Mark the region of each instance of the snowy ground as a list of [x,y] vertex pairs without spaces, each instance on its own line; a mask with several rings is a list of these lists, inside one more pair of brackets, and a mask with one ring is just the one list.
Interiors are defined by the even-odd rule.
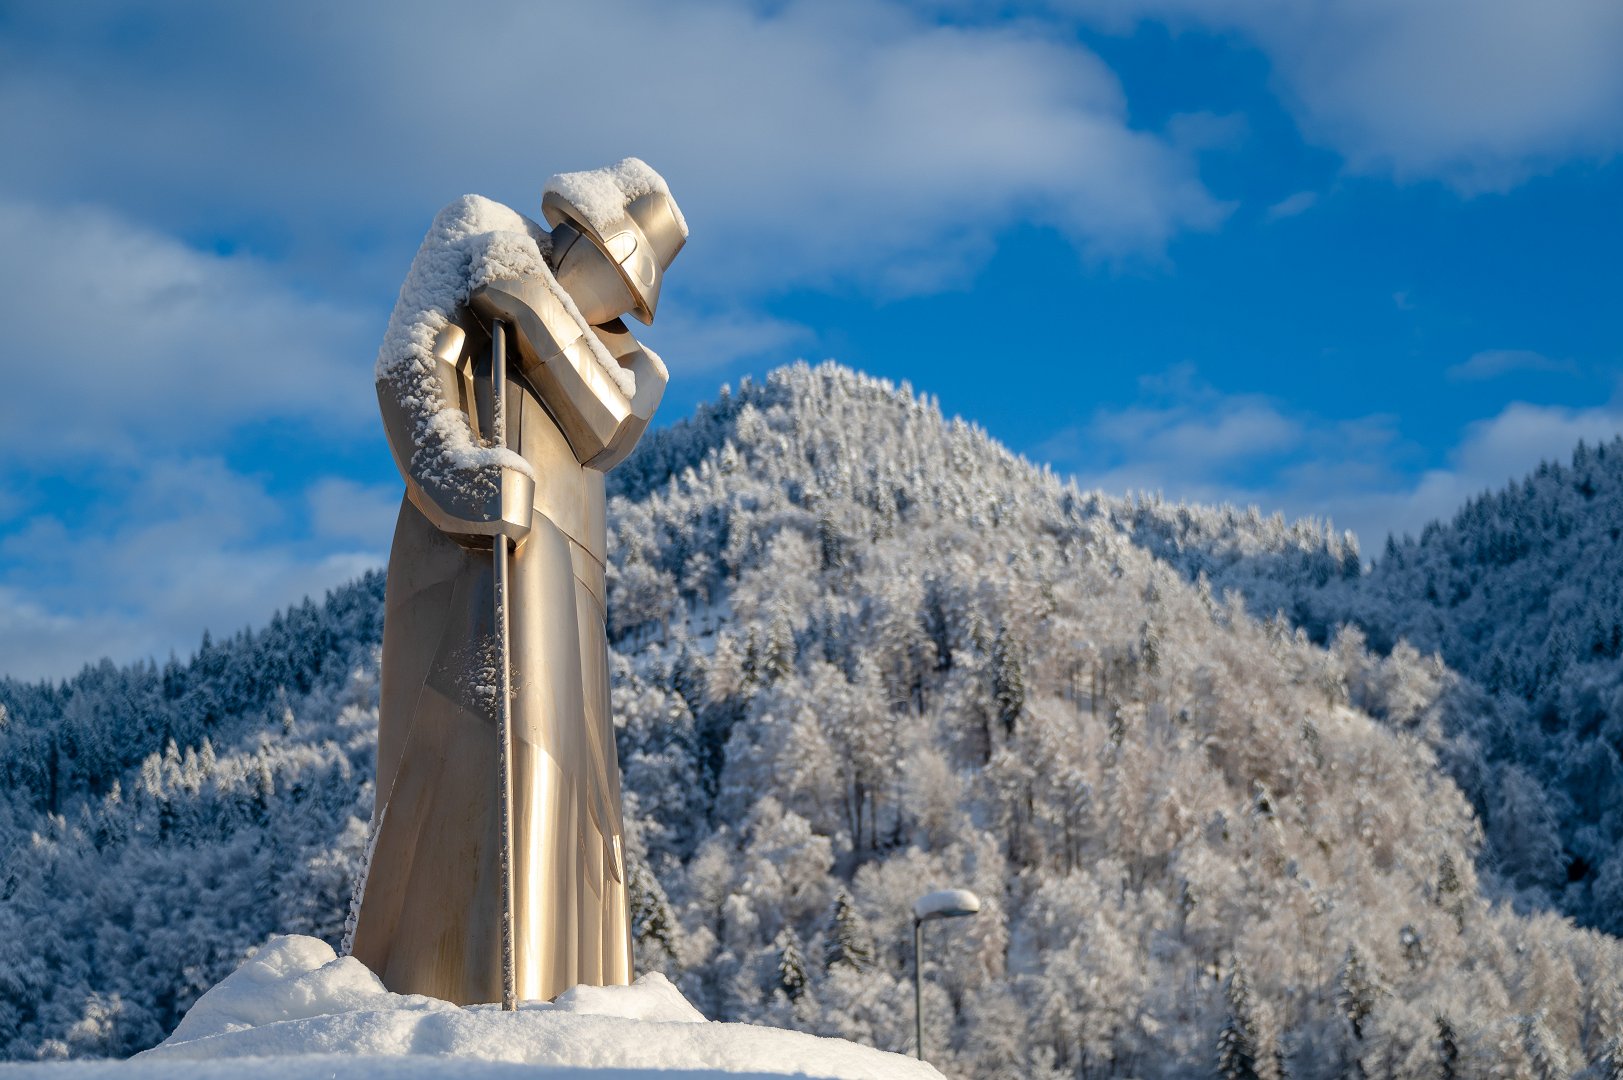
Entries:
[[166,1042],[128,1061],[74,1062],[21,1066],[7,1074],[67,1079],[177,1080],[337,1080],[367,1077],[404,1080],[452,1075],[478,1078],[535,1077],[544,1080],[678,1080],[802,1077],[836,1080],[941,1080],[938,1071],[912,1059],[839,1040],[750,1025],[707,1022],[662,975],[647,974],[630,987],[577,987],[550,1004],[534,1003],[506,1015],[494,1006],[459,1007],[432,998],[391,994],[365,966],[313,938],[292,936],[275,939],[199,1000]]

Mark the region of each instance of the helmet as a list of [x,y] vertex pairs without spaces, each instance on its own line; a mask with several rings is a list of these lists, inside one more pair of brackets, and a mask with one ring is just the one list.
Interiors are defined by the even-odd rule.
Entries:
[[[576,177],[597,178],[610,170],[595,174],[567,174],[550,181],[543,197],[542,210],[549,225],[564,232],[557,239],[573,239],[571,232],[587,238],[616,268],[634,303],[629,312],[643,323],[651,323],[659,299],[663,274],[686,241],[687,229],[675,202],[664,188],[663,182],[638,184],[645,190],[624,202],[617,215],[587,214],[577,199],[565,194],[573,186],[567,182]],[[629,158],[611,172],[618,174],[633,162],[658,182],[657,174],[637,160]],[[625,195],[624,183],[614,189]],[[593,211],[600,209],[593,200]]]

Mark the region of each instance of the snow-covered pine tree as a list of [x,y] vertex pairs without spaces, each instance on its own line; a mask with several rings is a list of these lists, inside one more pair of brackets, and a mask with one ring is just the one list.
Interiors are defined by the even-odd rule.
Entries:
[[774,940],[773,946],[777,953],[776,973],[777,977],[777,987],[792,1002],[799,1000],[805,992],[809,981],[806,962],[798,936],[792,928],[784,927]]
[[1452,1022],[1443,1014],[1438,1014],[1435,1018],[1436,1035],[1434,1043],[1438,1068],[1437,1075],[1439,1080],[1457,1080],[1461,1076],[1459,1036]]
[[1259,1080],[1258,1063],[1262,1055],[1258,1042],[1258,1034],[1251,989],[1242,964],[1234,960],[1224,986],[1225,1013],[1216,1041],[1216,1071],[1221,1080]]
[[860,972],[872,966],[875,955],[875,946],[870,932],[861,915],[853,905],[848,890],[838,889],[831,911],[824,938],[825,943],[823,957],[825,970],[843,965]]
[[1380,991],[1378,982],[1369,968],[1362,951],[1354,944],[1349,944],[1338,969],[1336,981],[1336,1006],[1350,1027],[1354,1039],[1362,1041],[1365,1037],[1366,1026],[1375,1009]]
[[638,947],[638,958],[644,967],[661,955],[667,963],[677,958],[676,939],[679,929],[667,896],[657,879],[642,860],[627,859],[627,888],[633,944]]
[[1567,1080],[1570,1071],[1566,1056],[1558,1041],[1550,1030],[1542,1012],[1520,1016],[1518,1024],[1521,1045],[1531,1080]]
[[1594,1071],[1597,1080],[1623,1080],[1623,1037],[1613,1036],[1606,1041],[1596,1056]]
[[1025,679],[1022,668],[1021,649],[1013,634],[1007,626],[999,625],[993,643],[991,656],[992,696],[996,706],[998,718],[1006,734],[1012,734],[1025,703],[1026,697]]

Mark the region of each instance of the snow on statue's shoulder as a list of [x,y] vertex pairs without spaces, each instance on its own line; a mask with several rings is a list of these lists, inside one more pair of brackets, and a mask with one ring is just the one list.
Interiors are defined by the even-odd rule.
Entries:
[[[435,337],[473,290],[491,282],[536,279],[553,294],[584,331],[588,325],[571,296],[560,286],[545,259],[551,238],[542,226],[511,208],[484,197],[469,194],[443,208],[430,227],[403,282],[375,364],[375,375],[379,382],[394,379],[420,380],[435,368],[432,350]],[[632,373],[621,367],[596,335],[588,332],[580,339],[602,371],[630,398],[636,391]]]
[[492,1004],[465,1008],[431,998],[390,993],[366,966],[309,937],[289,936],[274,939],[199,999],[167,1041],[127,1062],[68,1062],[24,1069],[66,1079],[207,1080],[225,1076],[267,1080],[382,1076],[402,1080],[452,1075],[485,1078],[519,1074],[555,1080],[648,1080],[672,1072],[683,1080],[800,1077],[834,1080],[942,1080],[937,1070],[913,1059],[840,1040],[745,1024],[708,1022],[663,975],[650,972],[629,986],[577,986],[551,1003],[527,1003],[511,1014]]

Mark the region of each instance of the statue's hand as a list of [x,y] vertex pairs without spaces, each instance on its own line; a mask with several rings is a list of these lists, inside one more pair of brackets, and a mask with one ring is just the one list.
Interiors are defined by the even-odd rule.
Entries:
[[466,414],[454,407],[443,407],[433,412],[410,408],[419,399],[386,381],[378,384],[380,408],[412,503],[443,533],[469,546],[489,546],[490,537],[500,534],[521,542],[529,532],[535,497],[535,481],[528,463],[511,450],[477,445]]
[[501,468],[502,486],[501,513],[493,522],[499,533],[513,540],[516,545],[522,543],[530,532],[535,501],[535,481],[529,473],[504,464]]
[[535,480],[520,467],[489,459],[496,455],[511,456],[510,451],[487,451],[481,457],[487,460],[445,470],[442,482],[422,485],[439,513],[429,515],[434,524],[453,538],[468,546],[488,547],[492,536],[503,535],[520,544],[529,535],[535,498]]

